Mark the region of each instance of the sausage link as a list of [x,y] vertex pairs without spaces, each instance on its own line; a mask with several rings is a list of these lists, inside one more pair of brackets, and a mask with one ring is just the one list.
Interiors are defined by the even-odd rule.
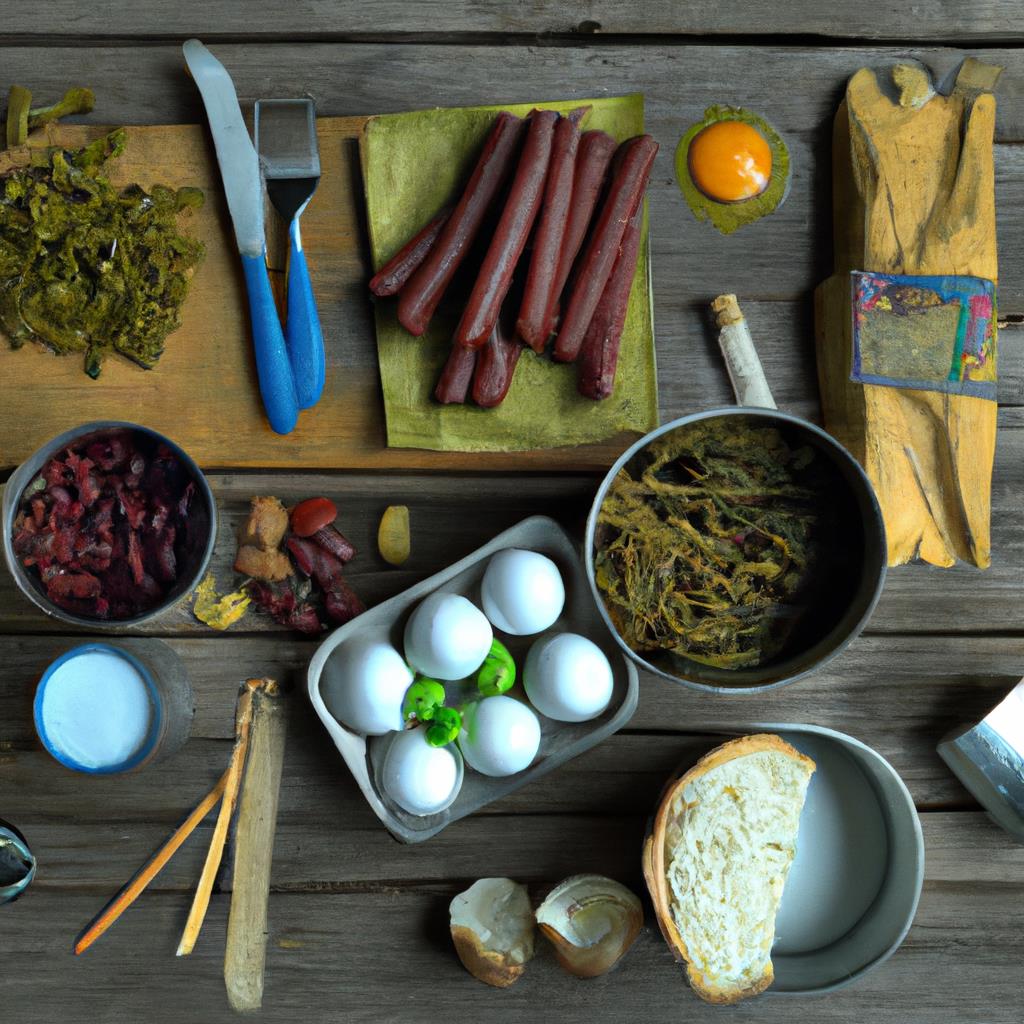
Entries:
[[651,136],[644,135],[625,142],[621,162],[615,172],[596,225],[582,256],[578,275],[557,335],[553,355],[556,360],[568,362],[576,358],[597,305],[608,281],[620,247],[626,226],[637,206],[642,200],[658,145]]
[[621,339],[637,265],[644,206],[642,199],[627,225],[616,261],[610,277],[589,325],[580,353],[578,364],[578,391],[584,396],[597,400],[609,397],[613,390]]
[[370,292],[379,297],[386,297],[398,293],[425,258],[435,242],[450,214],[450,209],[445,209],[431,220],[421,231],[412,238],[374,275],[369,284]]
[[486,343],[498,318],[499,312],[511,284],[512,277],[541,204],[551,153],[554,128],[559,116],[554,110],[536,110],[531,113],[529,129],[509,195],[470,296],[455,332],[455,342],[470,348],[479,348]]
[[467,349],[460,345],[453,343],[446,363],[435,389],[435,399],[442,404],[460,404],[466,401],[477,360],[478,352]]
[[475,239],[489,207],[499,192],[514,164],[515,155],[525,122],[509,112],[500,112],[497,117],[466,188],[434,245],[401,291],[398,306],[398,319],[405,329],[417,337],[424,333],[444,292]]
[[550,332],[545,330],[549,296],[553,288],[573,193],[573,179],[580,133],[571,117],[559,119],[554,131],[550,164],[538,226],[534,239],[532,256],[517,324],[519,336],[537,352],[543,352]]
[[486,345],[477,352],[477,364],[473,379],[472,397],[475,403],[484,408],[492,408],[500,404],[508,393],[523,346],[515,337],[510,338],[505,334],[499,321],[494,327]]

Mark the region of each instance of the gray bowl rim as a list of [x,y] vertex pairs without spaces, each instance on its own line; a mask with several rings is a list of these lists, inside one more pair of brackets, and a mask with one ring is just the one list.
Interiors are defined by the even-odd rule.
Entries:
[[[607,472],[598,488],[587,518],[584,542],[584,559],[587,578],[599,613],[622,650],[645,671],[671,682],[704,692],[731,695],[755,694],[785,686],[819,670],[840,654],[861,632],[875,610],[885,583],[887,568],[884,521],[873,486],[860,464],[845,447],[823,428],[803,418],[778,410],[749,406],[725,406],[691,414],[669,421],[638,439],[622,453]],[[715,685],[671,674],[651,664],[633,650],[624,642],[611,620],[596,583],[593,556],[598,514],[607,492],[619,470],[640,451],[662,435],[693,423],[713,417],[747,415],[783,421],[811,432],[848,464],[863,483],[865,492],[870,497],[876,522],[881,531],[883,557],[878,568],[876,584],[860,618],[832,648],[816,661],[799,671],[768,683],[740,686]]]
[[[65,623],[90,629],[108,631],[137,626],[150,621],[174,607],[192,591],[205,574],[213,553],[217,535],[217,505],[209,482],[195,460],[175,441],[152,428],[130,421],[101,420],[93,421],[71,429],[45,442],[15,468],[6,482],[3,499],[3,551],[7,566],[20,592],[46,614]],[[132,618],[109,620],[77,616],[50,603],[34,586],[13,552],[12,529],[22,493],[44,462],[56,452],[73,444],[78,439],[88,434],[119,429],[131,430],[145,434],[168,446],[187,468],[210,512],[210,531],[203,552],[189,586],[176,597]]]

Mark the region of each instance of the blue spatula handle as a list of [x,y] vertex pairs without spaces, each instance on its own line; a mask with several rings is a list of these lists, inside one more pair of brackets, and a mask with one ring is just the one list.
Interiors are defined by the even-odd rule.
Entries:
[[271,288],[264,256],[249,256],[242,254],[242,260],[249,301],[254,351],[260,390],[266,415],[272,429],[279,434],[288,434],[294,429],[298,416],[298,407],[292,371],[278,314]]
[[295,382],[299,409],[311,408],[320,399],[325,383],[325,353],[322,332],[305,256],[302,249],[298,216],[290,224],[290,249],[287,284],[287,315],[285,331],[289,357]]

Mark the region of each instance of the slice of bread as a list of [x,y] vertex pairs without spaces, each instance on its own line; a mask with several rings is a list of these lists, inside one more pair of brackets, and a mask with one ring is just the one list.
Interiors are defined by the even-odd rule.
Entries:
[[645,849],[644,870],[663,935],[687,968],[688,978],[696,993],[710,1003],[731,1003],[758,994],[770,985],[774,976],[770,955],[775,933],[775,920],[789,870],[795,855],[799,819],[815,763],[776,735],[760,734],[732,740],[710,752],[666,790]]

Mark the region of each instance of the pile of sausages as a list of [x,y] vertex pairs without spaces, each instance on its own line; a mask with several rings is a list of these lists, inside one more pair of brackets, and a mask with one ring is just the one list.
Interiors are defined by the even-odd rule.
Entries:
[[[523,345],[543,354],[554,334],[553,359],[578,364],[578,389],[583,396],[601,400],[611,394],[639,247],[644,195],[658,144],[647,134],[618,145],[607,132],[579,130],[589,108],[584,106],[563,117],[551,110],[534,110],[525,120],[505,111],[497,115],[474,170],[457,204],[434,218],[373,276],[369,289],[379,297],[398,295],[398,320],[411,335],[422,336],[458,270],[480,237],[488,218],[498,217],[454,334],[451,352],[434,395],[442,403],[464,403],[469,396],[482,408],[498,406],[508,392]],[[532,234],[527,260],[522,258]]]

